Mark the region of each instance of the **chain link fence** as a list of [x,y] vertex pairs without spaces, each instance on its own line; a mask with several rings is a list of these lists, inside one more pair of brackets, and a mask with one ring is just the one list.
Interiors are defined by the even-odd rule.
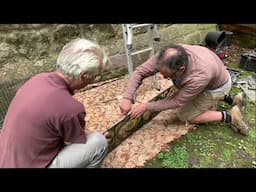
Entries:
[[3,124],[4,118],[8,109],[9,105],[11,102],[16,93],[16,91],[30,78],[26,78],[24,79],[16,80],[10,81],[12,80],[1,82],[0,85],[0,129],[1,129]]

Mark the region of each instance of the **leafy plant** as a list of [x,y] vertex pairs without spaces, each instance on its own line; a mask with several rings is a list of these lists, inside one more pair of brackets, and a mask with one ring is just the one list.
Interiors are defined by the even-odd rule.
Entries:
[[174,148],[168,152],[163,154],[164,157],[162,165],[166,168],[186,168],[188,164],[188,160],[189,156],[185,148],[181,147],[176,147]]

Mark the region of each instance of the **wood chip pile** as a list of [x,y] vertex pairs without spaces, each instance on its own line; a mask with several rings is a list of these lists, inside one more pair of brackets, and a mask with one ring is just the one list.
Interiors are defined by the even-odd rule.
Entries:
[[148,123],[134,133],[123,142],[116,148],[111,152],[110,152],[104,160],[102,166],[104,168],[133,168],[142,167],[146,161],[154,158],[160,151],[164,151],[168,149],[168,145],[166,144],[184,135],[191,129],[195,127],[191,124],[187,125],[176,120],[174,110],[168,110],[160,113]]
[[[123,117],[120,112],[119,106],[118,105],[126,87],[128,80],[129,76],[124,76],[124,78],[111,82],[95,88],[93,88],[83,92],[77,93],[74,96],[77,100],[84,104],[86,112],[86,129],[93,131],[105,131],[111,127]],[[163,90],[167,88],[172,85],[172,82],[168,80],[162,78],[161,74],[157,74],[156,79],[161,88],[160,92],[154,88],[153,78],[151,77],[144,79],[143,84],[139,88],[137,92],[136,102],[145,102],[151,99],[157,95]]]
[[[194,126],[192,125],[186,125],[176,120],[175,115],[175,110],[168,110],[160,113],[148,123],[129,137],[111,152],[106,157],[103,162],[102,167],[107,168],[130,168],[143,166],[146,161],[151,159],[155,156],[162,150],[167,147],[167,143],[172,141],[187,133],[188,130]],[[95,131],[104,131],[112,127],[116,123],[121,120],[122,116],[118,105],[126,87],[128,80],[128,76],[124,76],[124,78],[111,82],[102,85],[82,92],[76,93],[74,96],[77,100],[84,104],[86,112],[86,126],[88,130]],[[137,91],[136,103],[148,101],[157,95],[162,91],[172,85],[171,81],[162,78],[161,74],[157,74],[156,78],[161,90],[155,89],[153,78],[151,77],[144,79],[143,83]]]

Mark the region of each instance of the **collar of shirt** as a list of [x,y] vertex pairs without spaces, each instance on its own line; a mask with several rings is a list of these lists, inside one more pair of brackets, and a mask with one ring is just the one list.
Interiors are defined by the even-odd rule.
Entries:
[[50,72],[49,76],[56,84],[63,85],[65,86],[71,95],[74,95],[74,93],[69,87],[69,86],[66,81],[54,72]]

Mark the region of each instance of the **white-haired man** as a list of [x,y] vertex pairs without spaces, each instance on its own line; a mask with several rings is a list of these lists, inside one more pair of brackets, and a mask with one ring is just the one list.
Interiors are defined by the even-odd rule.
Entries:
[[94,80],[95,76],[99,75],[106,62],[107,58],[99,45],[91,41],[84,39],[75,39],[64,46],[57,59],[57,70],[53,72],[37,74],[25,83],[17,92],[10,105],[5,118],[0,136],[0,167],[15,168],[69,168],[92,167],[98,167],[106,155],[108,146],[106,138],[103,134],[98,132],[90,133],[85,131],[85,110],[83,104],[73,98],[74,90],[79,90]]

